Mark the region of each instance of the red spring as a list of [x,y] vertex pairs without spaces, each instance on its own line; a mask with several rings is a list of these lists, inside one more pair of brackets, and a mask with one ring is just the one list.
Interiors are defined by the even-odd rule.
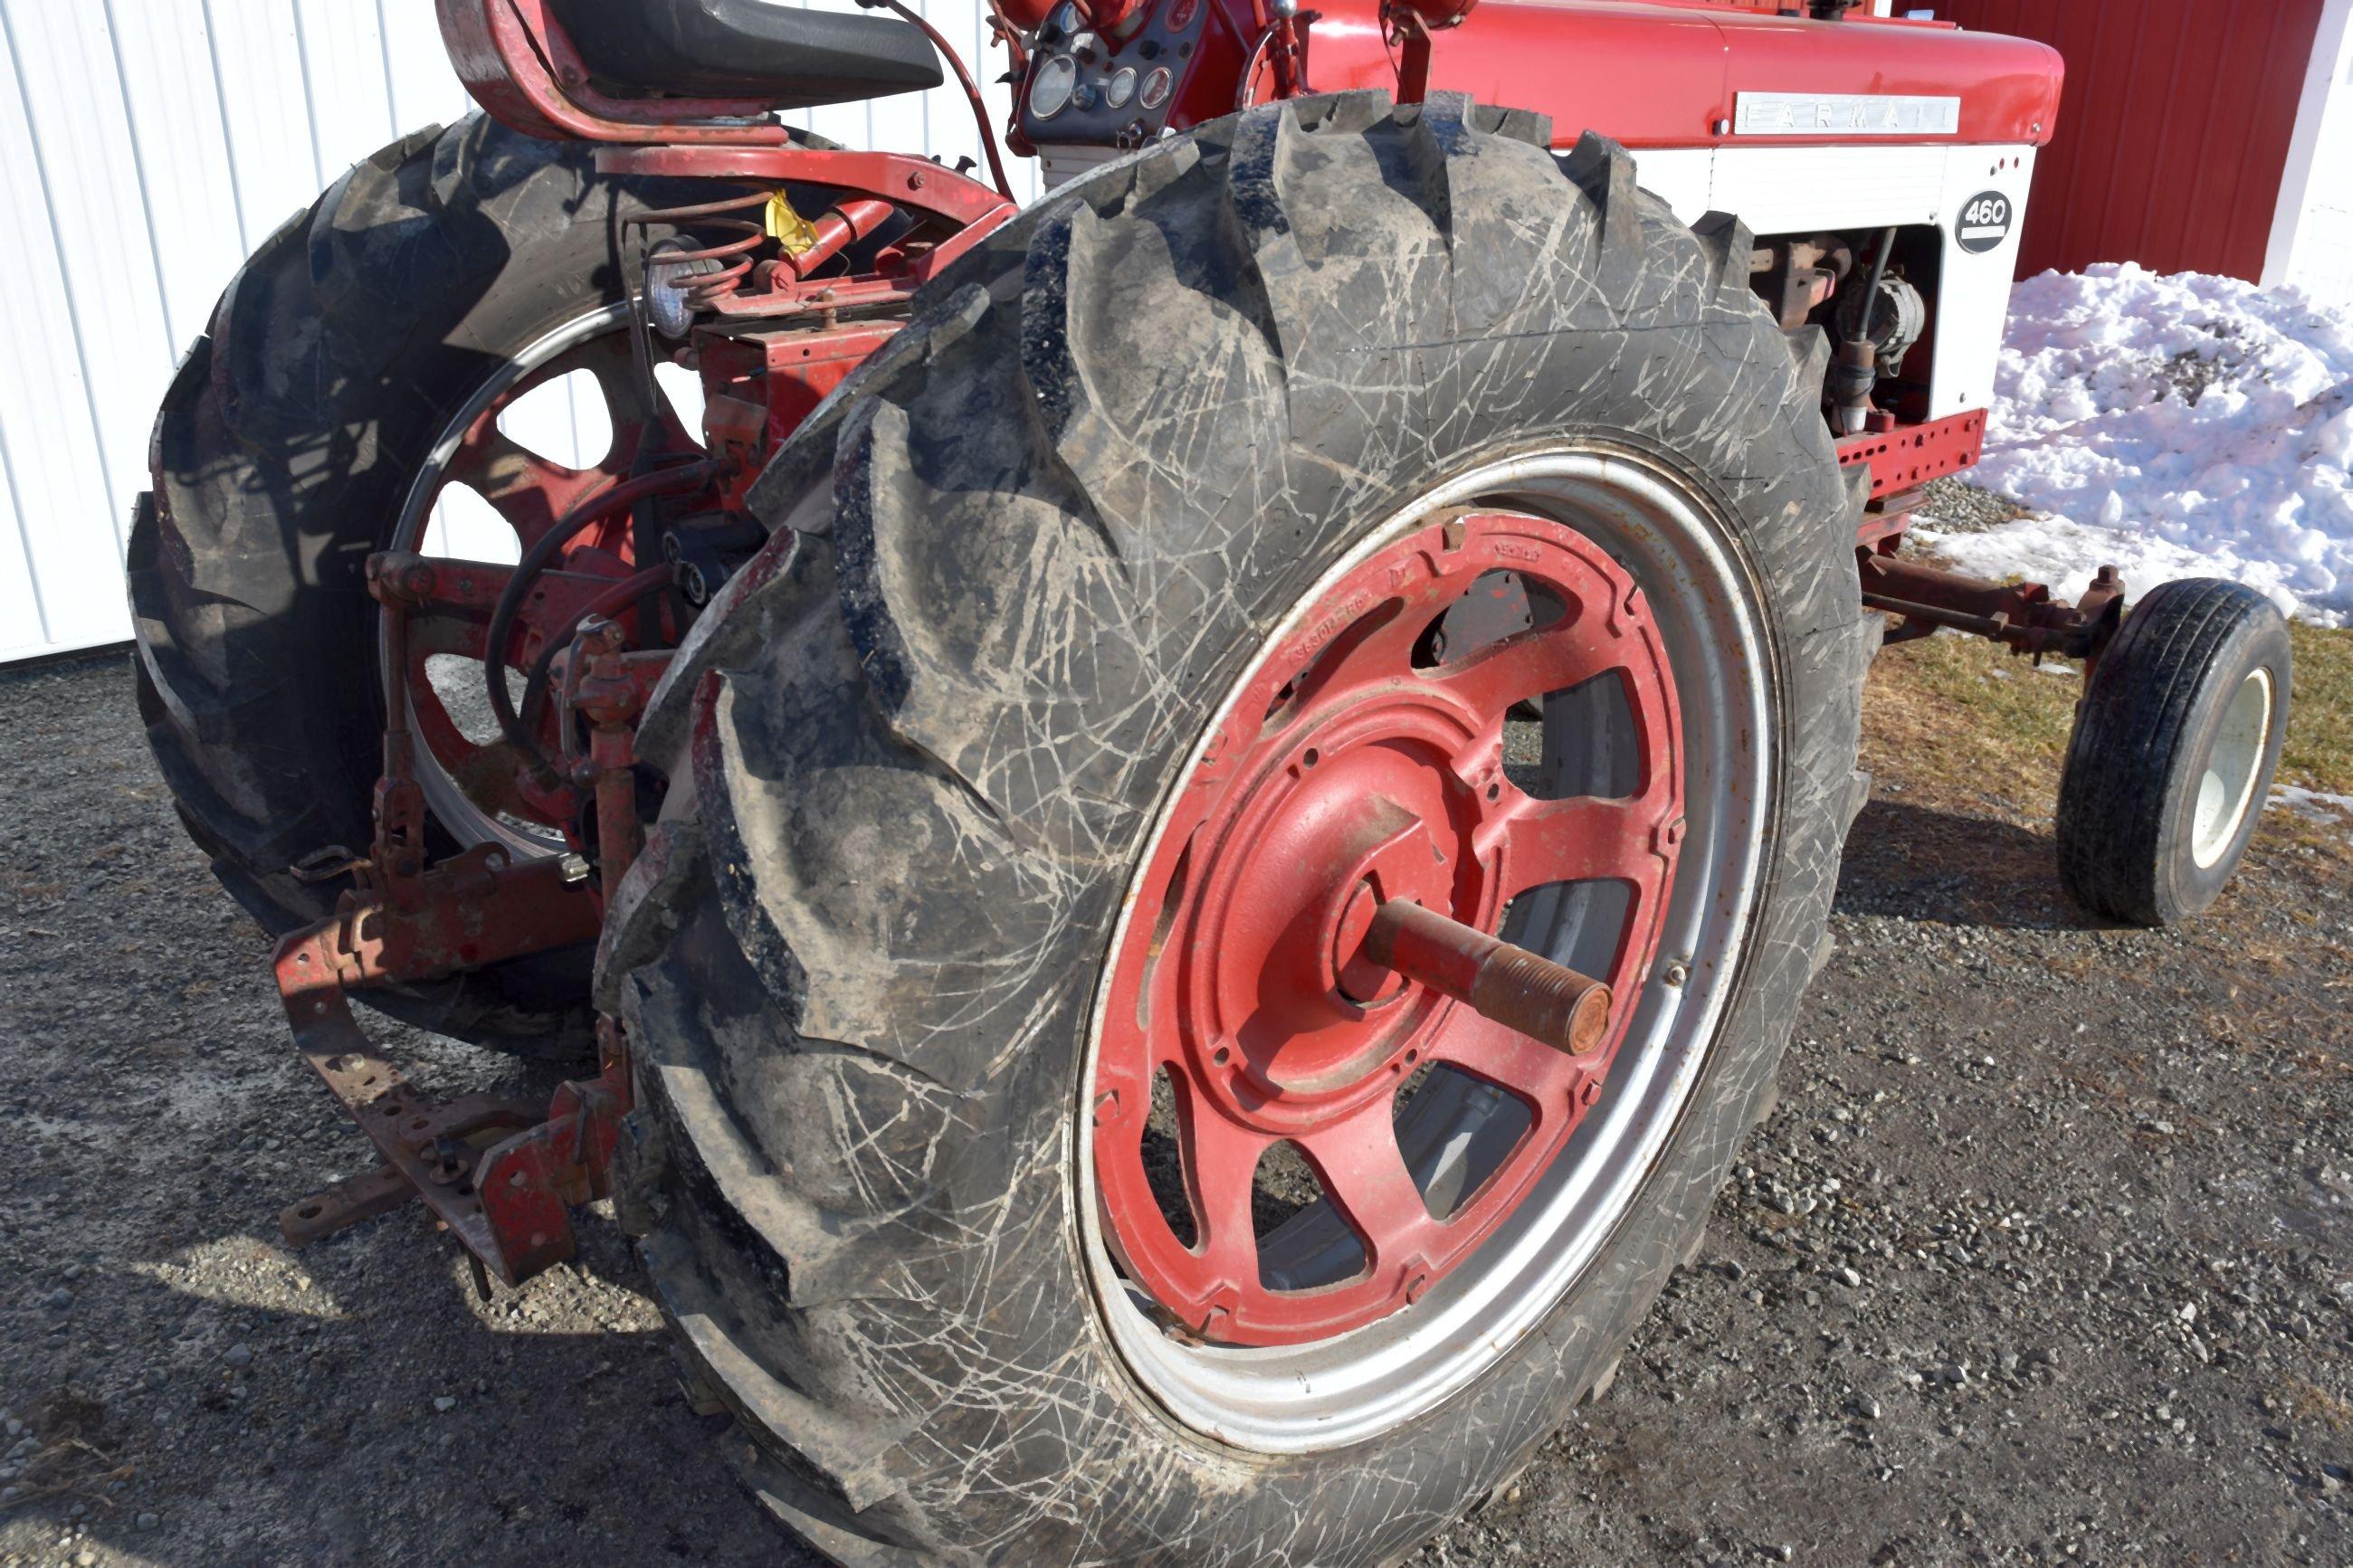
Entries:
[[770,197],[769,188],[764,185],[744,195],[705,203],[649,211],[630,216],[627,223],[640,229],[659,226],[703,232],[702,238],[720,234],[737,237],[704,244],[702,247],[665,252],[659,258],[664,263],[719,262],[717,269],[698,275],[689,289],[689,300],[702,309],[733,292],[754,267],[753,255],[769,237],[763,215]]

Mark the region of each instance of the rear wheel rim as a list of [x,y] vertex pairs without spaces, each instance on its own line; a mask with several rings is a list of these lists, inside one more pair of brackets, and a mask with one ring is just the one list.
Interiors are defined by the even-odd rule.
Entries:
[[[627,476],[652,422],[664,447],[682,450],[695,441],[657,386],[653,422],[639,413],[628,305],[617,303],[588,309],[541,335],[500,366],[445,424],[416,476],[385,549],[429,553],[438,505],[456,484],[481,498],[512,532],[515,556],[586,498]],[[512,758],[503,742],[487,738],[483,625],[475,619],[418,614],[409,618],[409,720],[417,736],[416,776],[430,815],[462,846],[497,842],[517,856],[547,854],[565,847],[561,826],[541,803],[519,794]],[[612,434],[606,451],[578,468],[544,457],[504,433],[501,419],[522,398],[576,370],[594,376]],[[556,568],[616,581],[628,575],[632,558],[626,516],[590,527],[555,563]],[[537,650],[534,637],[554,630],[561,613],[525,605],[501,661],[518,673]],[[554,756],[555,716],[551,703],[540,739],[543,750]],[[378,658],[389,657],[381,616]]]
[[[1689,1096],[1739,967],[1769,815],[1772,754],[1764,618],[1740,555],[1713,509],[1661,468],[1624,452],[1567,448],[1517,458],[1469,474],[1400,510],[1303,597],[1223,704],[1166,806],[1121,920],[1097,1005],[1081,1106],[1078,1223],[1097,1300],[1115,1350],[1143,1388],[1183,1425],[1256,1451],[1299,1452],[1363,1440],[1462,1388],[1538,1321],[1625,1214]],[[1338,1200],[1313,1203],[1266,1238],[1312,1263],[1316,1229],[1350,1235],[1377,1278],[1336,1283],[1308,1274],[1305,1294],[1238,1282],[1215,1302],[1197,1288],[1204,1275],[1153,1244],[1135,1184],[1139,954],[1191,931],[1184,905],[1232,908],[1250,879],[1209,853],[1173,921],[1165,912],[1172,870],[1205,817],[1186,797],[1219,786],[1219,766],[1314,772],[1303,755],[1320,734],[1339,739],[1330,765],[1345,769],[1364,739],[1339,733],[1345,716],[1310,709],[1276,718],[1277,747],[1233,744],[1260,728],[1267,696],[1292,679],[1283,661],[1320,657],[1383,595],[1378,585],[1411,559],[1440,556],[1450,525],[1472,546],[1571,594],[1613,588],[1611,611],[1640,630],[1659,684],[1598,725],[1589,693],[1547,707],[1544,794],[1577,796],[1622,763],[1628,724],[1663,721],[1665,731],[1634,746],[1647,759],[1633,795],[1658,878],[1652,896],[1599,909],[1584,890],[1517,910],[1505,936],[1591,971],[1598,940],[1623,989],[1601,1060],[1560,1074],[1577,1099],[1550,1125],[1519,1096],[1466,1078],[1415,1098],[1395,1137],[1397,1149],[1471,1147],[1513,1105],[1530,1123],[1510,1144],[1535,1156],[1497,1155],[1477,1192],[1449,1209],[1478,1233],[1446,1257],[1388,1257]],[[1296,1107],[1266,1091],[1282,1065],[1261,1053],[1223,1066],[1258,1096],[1245,1106],[1196,1053],[1177,1091],[1219,1103],[1193,1124],[1220,1132],[1255,1110],[1261,1132]],[[1319,1091],[1409,1073],[1400,1045],[1360,1073],[1303,1074]],[[1493,931],[1512,877],[1476,886],[1453,912]],[[1473,765],[1449,788],[1502,806],[1526,791]],[[1542,662],[1538,634],[1511,639],[1476,658]]]
[[[1611,894],[1619,928],[1596,976],[1631,997],[1650,969],[1682,826],[1680,728],[1670,670],[1639,586],[1594,543],[1556,521],[1523,512],[1472,511],[1423,521],[1324,591],[1233,704],[1208,752],[1178,788],[1113,981],[1090,1108],[1106,1239],[1126,1272],[1185,1330],[1219,1344],[1269,1345],[1321,1340],[1376,1322],[1418,1300],[1490,1236],[1596,1100],[1627,1016],[1621,1007],[1599,1047],[1575,1056],[1477,1016],[1466,1005],[1371,965],[1361,951],[1376,910],[1389,899],[1416,902],[1483,931],[1526,921],[1515,900]],[[1634,764],[1607,792],[1532,795],[1506,763],[1508,712],[1535,699],[1609,712],[1599,736]],[[1475,1163],[1450,1139],[1420,1151],[1404,1132],[1437,1070],[1504,1095]],[[1280,1150],[1297,1150],[1338,1224],[1253,1225],[1253,1173]],[[1526,593],[1543,624],[1440,658],[1436,627],[1457,601],[1503,590]],[[1181,1153],[1182,1192],[1157,1196],[1147,1166],[1156,1079],[1166,1083],[1168,1142]],[[1169,1196],[1184,1201],[1176,1225],[1162,1214]]]

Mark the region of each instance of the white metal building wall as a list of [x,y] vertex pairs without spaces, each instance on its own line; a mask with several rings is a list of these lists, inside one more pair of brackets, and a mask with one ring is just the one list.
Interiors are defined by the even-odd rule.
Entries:
[[[0,290],[5,297],[0,382],[0,661],[117,641],[129,636],[121,572],[132,504],[142,488],[152,414],[176,364],[241,259],[350,164],[408,130],[460,117],[471,108],[443,57],[431,0],[0,0]],[[806,127],[849,144],[976,157],[979,146],[965,100],[953,85],[928,94],[811,110],[793,117]],[[915,0],[986,81],[1004,68],[988,51],[980,0]],[[1035,164],[1014,164],[1017,196],[1035,195]],[[1005,89],[990,89],[992,111],[1002,121]]]
[[2323,302],[2353,309],[2353,0],[2327,0],[2316,37],[2287,160],[2263,277],[2265,284],[2286,282],[2303,287]]

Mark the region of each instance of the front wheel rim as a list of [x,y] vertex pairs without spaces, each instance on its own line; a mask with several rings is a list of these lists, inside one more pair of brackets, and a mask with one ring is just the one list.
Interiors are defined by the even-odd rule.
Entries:
[[2197,784],[2193,808],[2192,857],[2200,869],[2208,871],[2221,861],[2250,816],[2270,737],[2274,696],[2273,678],[2268,668],[2259,668],[2248,674],[2229,701]]
[[[1303,597],[1230,693],[1189,761],[1153,836],[1115,936],[1091,1033],[1079,1126],[1078,1224],[1098,1305],[1117,1355],[1147,1394],[1183,1426],[1252,1451],[1296,1453],[1356,1442],[1415,1415],[1464,1387],[1535,1326],[1624,1217],[1686,1105],[1737,979],[1772,815],[1776,756],[1769,642],[1758,592],[1718,511],[1665,467],[1627,451],[1581,446],[1512,458],[1470,472],[1399,510]],[[1451,507],[1513,515],[1521,532],[1546,534],[1559,552],[1585,551],[1594,583],[1622,579],[1651,623],[1672,687],[1650,710],[1682,714],[1674,809],[1646,786],[1657,830],[1679,822],[1653,909],[1578,913],[1559,900],[1504,932],[1564,963],[1589,955],[1596,919],[1627,931],[1636,993],[1619,1003],[1605,1082],[1507,1211],[1484,1217],[1476,1244],[1419,1283],[1391,1271],[1380,1308],[1250,1324],[1233,1310],[1264,1303],[1229,1299],[1224,1323],[1196,1321],[1169,1306],[1169,1271],[1136,1256],[1133,1184],[1103,1180],[1096,1140],[1103,1092],[1122,1089],[1134,1109],[1134,1062],[1120,1060],[1135,997],[1123,956],[1149,944],[1175,832],[1188,832],[1183,798],[1285,654],[1315,638],[1332,596]],[[1432,1115],[1485,1115],[1459,1090]],[[1563,743],[1557,768],[1609,766]],[[1287,1224],[1314,1226],[1316,1204]]]

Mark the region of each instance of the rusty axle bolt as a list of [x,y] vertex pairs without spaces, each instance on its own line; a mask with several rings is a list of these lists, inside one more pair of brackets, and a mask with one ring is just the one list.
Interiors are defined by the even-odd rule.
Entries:
[[1394,900],[1382,904],[1366,935],[1363,951],[1366,959],[1467,1004],[1482,1016],[1578,1058],[1599,1050],[1606,1037],[1613,999],[1608,984],[1412,902]]

